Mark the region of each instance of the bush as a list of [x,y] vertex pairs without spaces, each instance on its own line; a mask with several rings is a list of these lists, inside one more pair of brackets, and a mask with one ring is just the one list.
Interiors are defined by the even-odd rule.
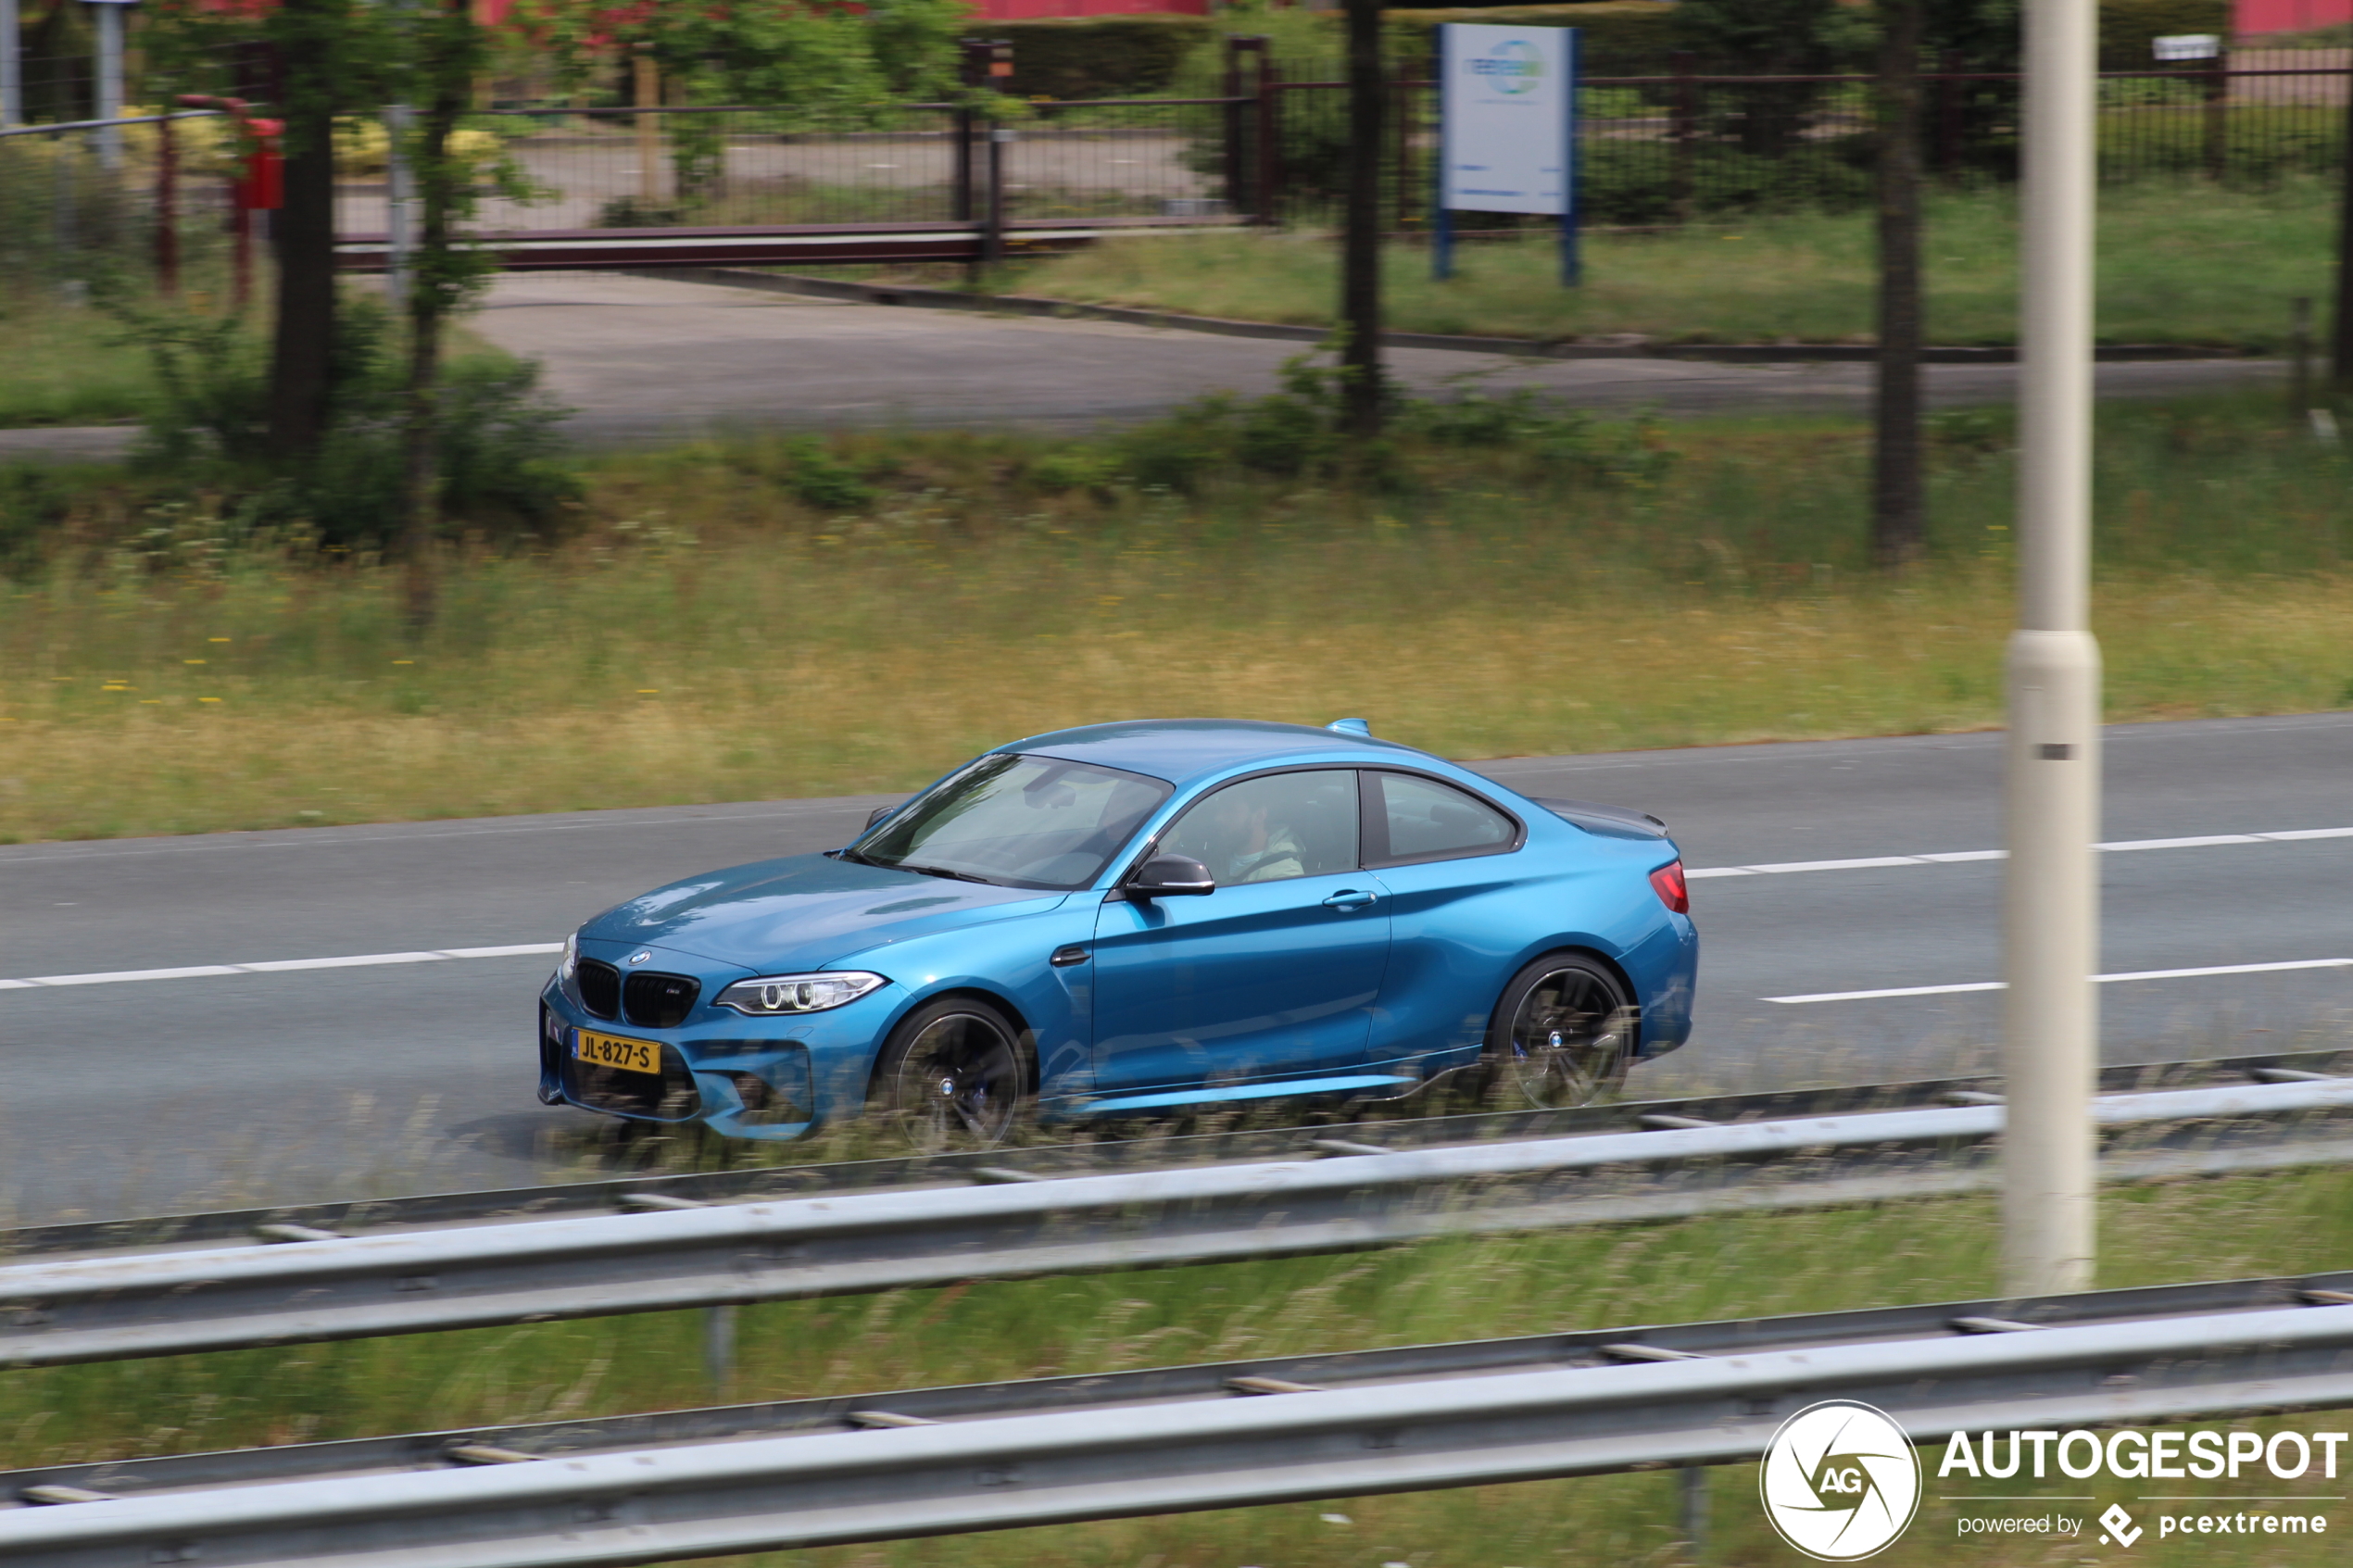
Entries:
[[65,520],[71,508],[74,489],[51,465],[24,462],[0,468],[0,577],[17,571],[36,558],[43,541]]
[[[1341,371],[1303,354],[1284,363],[1281,391],[1248,401],[1225,393],[1202,397],[1119,438],[1114,449],[1127,475],[1141,486],[1191,494],[1217,477],[1251,473],[1284,478],[1334,474],[1352,465],[1360,476],[1392,483],[1397,473],[1389,442],[1372,450],[1353,446],[1340,432]],[[1495,396],[1473,389],[1451,398],[1422,398],[1390,387],[1390,439],[1441,447],[1494,449],[1531,465],[1546,477],[1605,485],[1655,483],[1673,461],[1648,420],[1609,425],[1530,388]]]
[[1666,0],[1594,0],[1586,4],[1470,6],[1451,9],[1419,8],[1391,10],[1384,13],[1402,58],[1416,62],[1427,59],[1431,44],[1428,31],[1442,23],[1456,22],[1579,28],[1582,69],[1587,76],[1635,76],[1666,74],[1671,70],[1673,52],[1691,45],[1679,40],[1675,19],[1679,7]]
[[[275,458],[268,444],[268,362],[262,341],[239,320],[116,306],[130,338],[149,350],[162,392],[133,460],[141,467],[219,487],[243,525],[306,524],[322,545],[356,550],[380,549],[401,532],[406,363],[384,310],[371,301],[355,301],[346,306],[331,384],[328,432],[311,460],[291,466]],[[538,366],[494,353],[452,358],[444,367],[436,422],[443,515],[452,533],[470,527],[497,536],[549,528],[578,493],[577,482],[560,459],[563,409],[537,388]]]
[[1188,56],[1214,35],[1208,19],[1192,16],[1138,14],[975,23],[975,33],[1012,42],[1013,72],[1005,88],[1018,97],[1074,100],[1149,95],[1166,88]]
[[[1709,145],[1701,150],[1693,170],[1692,210],[1701,213],[1738,213],[1781,210],[1851,210],[1872,198],[1871,138],[1857,136],[1806,144],[1801,156],[1750,155],[1731,146]],[[1601,142],[1585,148],[1579,191],[1585,222],[1645,226],[1674,221],[1680,216],[1655,150],[1623,143]]]
[[788,465],[783,480],[786,488],[806,505],[828,511],[848,512],[862,509],[875,500],[876,493],[851,465],[836,457],[820,442],[809,436],[787,441],[783,450]]

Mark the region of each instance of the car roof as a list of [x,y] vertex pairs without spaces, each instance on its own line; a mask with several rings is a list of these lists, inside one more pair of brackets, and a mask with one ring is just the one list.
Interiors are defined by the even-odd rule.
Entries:
[[1352,761],[1426,757],[1424,753],[1400,744],[1346,732],[1269,721],[1208,719],[1125,721],[1051,732],[998,747],[1000,751],[1041,754],[1101,764],[1166,780],[1178,785],[1251,764],[1278,765],[1295,759],[1313,758]]

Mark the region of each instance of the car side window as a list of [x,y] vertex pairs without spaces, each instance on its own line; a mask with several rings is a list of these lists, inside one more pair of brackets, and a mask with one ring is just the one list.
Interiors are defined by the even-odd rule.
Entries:
[[1370,864],[1390,864],[1501,853],[1515,847],[1519,839],[1519,828],[1510,818],[1464,791],[1434,780],[1399,773],[1367,772],[1365,778],[1365,816]]
[[1214,792],[1189,809],[1162,838],[1158,852],[1189,857],[1207,866],[1221,887],[1357,870],[1358,808],[1356,774],[1351,770],[1318,770],[1271,774],[1239,782]]

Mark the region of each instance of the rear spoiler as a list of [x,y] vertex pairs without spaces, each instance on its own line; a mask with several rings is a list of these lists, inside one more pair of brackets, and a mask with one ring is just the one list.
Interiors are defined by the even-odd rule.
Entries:
[[1665,839],[1669,835],[1666,824],[1656,817],[1629,809],[1583,800],[1530,797],[1535,803],[1585,831],[1605,836],[1634,839]]

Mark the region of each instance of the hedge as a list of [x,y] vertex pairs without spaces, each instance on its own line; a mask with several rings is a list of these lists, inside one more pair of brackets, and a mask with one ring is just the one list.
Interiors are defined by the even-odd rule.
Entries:
[[1163,93],[1185,57],[1216,31],[1208,19],[1188,15],[1128,14],[1096,17],[975,23],[974,35],[1012,42],[1013,72],[1004,86],[1016,96],[1064,100],[1144,96]]
[[[974,33],[1013,42],[1014,72],[1006,88],[1019,96],[1067,100],[1165,94],[1185,57],[1230,29],[1209,18],[1167,13],[975,23]],[[1392,44],[1408,61],[1426,56],[1428,30],[1446,21],[1581,28],[1584,70],[1591,76],[1667,75],[1679,46],[1672,0],[1585,0],[1581,3],[1391,9],[1384,13]],[[2188,33],[2232,33],[2232,0],[2100,0],[2101,69],[2147,69],[2155,67],[2151,42],[2155,37]]]
[[1581,67],[1589,76],[1633,76],[1667,74],[1678,44],[1671,25],[1675,6],[1667,0],[1592,0],[1583,4],[1527,5],[1442,9],[1393,9],[1384,13],[1393,33],[1425,31],[1441,23],[1457,22],[1558,27],[1572,26],[1581,29]]
[[[1445,22],[1486,22],[1503,25],[1574,26],[1584,30],[1583,66],[1592,77],[1667,74],[1678,42],[1672,21],[1675,6],[1667,0],[1594,0],[1591,3],[1390,10],[1385,14],[1392,28],[1425,30]],[[2100,0],[2100,69],[2108,70],[2157,69],[2151,41],[2159,36],[2210,33],[2228,39],[2233,30],[2232,0]]]

